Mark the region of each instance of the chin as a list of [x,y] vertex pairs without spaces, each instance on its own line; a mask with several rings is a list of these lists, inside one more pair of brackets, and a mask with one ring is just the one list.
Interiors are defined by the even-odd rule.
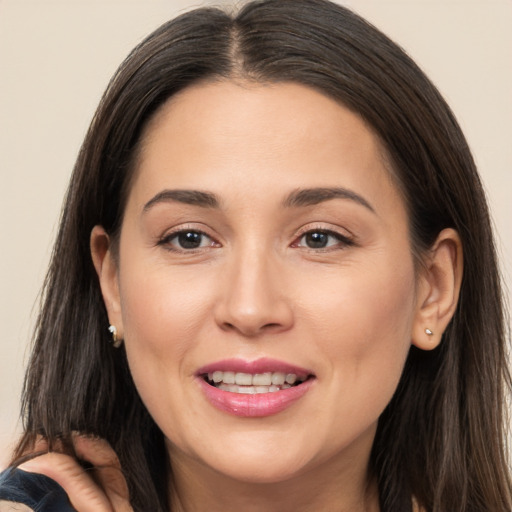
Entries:
[[269,460],[267,457],[264,461],[258,460],[248,460],[240,461],[236,464],[231,464],[227,467],[220,467],[214,468],[218,472],[234,480],[249,484],[277,484],[292,479],[305,471],[305,467],[290,461],[289,463],[283,464],[276,463],[276,458],[280,456],[277,454]]
[[170,457],[184,455],[191,458],[195,461],[196,471],[212,471],[218,475],[235,481],[253,484],[274,484],[290,480],[306,471],[314,465],[315,453],[315,445],[302,437],[298,439],[291,439],[290,433],[286,436],[272,434],[268,432],[263,435],[257,435],[254,431],[252,436],[233,433],[225,438],[218,437],[217,442],[213,442],[189,445],[189,449],[194,446],[194,451],[182,450],[179,455],[173,450]]

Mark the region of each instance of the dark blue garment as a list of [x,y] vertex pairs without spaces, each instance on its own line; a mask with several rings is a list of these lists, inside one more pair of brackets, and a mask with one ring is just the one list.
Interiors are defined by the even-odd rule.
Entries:
[[16,468],[9,468],[0,474],[0,500],[4,500],[14,502],[21,503],[31,508],[36,512],[76,512],[70,503],[67,495],[63,488],[56,482],[52,479],[44,475],[26,472]]

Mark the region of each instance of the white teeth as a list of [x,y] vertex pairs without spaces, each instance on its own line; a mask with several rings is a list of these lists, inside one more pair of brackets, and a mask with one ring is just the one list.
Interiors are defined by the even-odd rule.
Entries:
[[290,385],[294,384],[297,378],[298,377],[294,374],[288,374],[286,377],[286,383],[290,384]]
[[233,372],[220,372],[218,373],[223,373],[222,383],[223,382],[226,384],[235,384],[235,373]]
[[259,374],[255,374],[252,378],[252,384],[255,386],[270,386],[272,383],[272,373],[268,372],[268,373]]
[[234,393],[245,394],[259,394],[275,392],[292,387],[286,383],[282,386],[246,386],[230,385],[222,383],[216,387],[221,390],[226,391]]
[[226,391],[238,393],[239,386],[235,385],[220,384],[218,387],[220,389]]
[[239,386],[238,393],[243,394],[256,394],[256,388],[251,386]]
[[215,371],[208,373],[208,378],[209,382],[214,384],[220,389],[226,391],[244,394],[256,394],[274,392],[290,388],[294,384],[303,382],[306,378],[304,375],[299,377],[295,374],[286,374],[282,372],[268,372],[257,374],[252,374],[240,372],[222,371]]
[[272,374],[272,385],[280,385],[284,384],[285,380],[286,377],[284,373],[278,372],[276,372]]
[[236,373],[235,376],[235,383],[240,386],[250,386],[253,384],[252,379],[253,381],[252,375],[247,373]]

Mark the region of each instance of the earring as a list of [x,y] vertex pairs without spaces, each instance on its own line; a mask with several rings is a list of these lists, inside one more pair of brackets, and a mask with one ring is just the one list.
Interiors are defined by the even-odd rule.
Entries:
[[120,347],[122,343],[122,339],[118,339],[117,334],[117,329],[114,325],[110,325],[108,329],[112,336],[112,343],[115,349]]
[[425,328],[425,334],[429,335],[427,336],[432,336],[434,334],[433,331],[428,328]]

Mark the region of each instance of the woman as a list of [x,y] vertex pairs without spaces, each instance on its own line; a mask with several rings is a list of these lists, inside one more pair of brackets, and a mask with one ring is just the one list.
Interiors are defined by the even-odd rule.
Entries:
[[385,36],[346,9],[321,0],[272,0],[249,3],[232,17],[216,9],[196,10],[162,26],[131,53],[109,85],[81,150],[71,182],[46,287],[46,293],[25,388],[26,430],[3,481],[9,500],[23,500],[23,486],[32,481],[41,497],[78,510],[264,510],[459,511],[510,510],[512,502],[504,447],[503,396],[508,380],[501,295],[489,219],[481,185],[461,130],[438,92],[409,58]]

